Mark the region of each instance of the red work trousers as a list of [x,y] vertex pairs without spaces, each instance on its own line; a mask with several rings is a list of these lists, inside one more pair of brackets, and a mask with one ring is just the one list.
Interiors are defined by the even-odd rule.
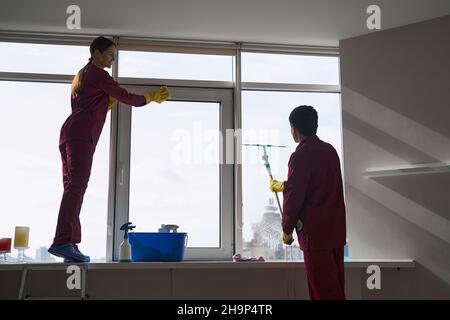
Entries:
[[345,300],[344,252],[344,248],[337,248],[339,249],[323,250],[307,250],[303,252],[305,266],[308,282],[309,294],[311,300]]
[[93,143],[75,140],[63,144],[59,146],[62,162],[63,183],[64,191],[61,202],[55,236],[53,244],[58,245],[68,243],[76,244],[81,242],[81,227],[79,217],[84,195],[87,188],[90,175],[95,147]]

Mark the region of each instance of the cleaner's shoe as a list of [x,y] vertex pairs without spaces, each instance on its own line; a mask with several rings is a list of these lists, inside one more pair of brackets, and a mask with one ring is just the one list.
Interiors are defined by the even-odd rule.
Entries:
[[48,252],[56,256],[64,258],[74,260],[70,262],[88,262],[90,261],[90,257],[83,254],[75,249],[72,243],[66,243],[68,244],[56,245],[52,245],[48,250]]
[[[67,258],[65,257],[63,262],[66,263],[80,263],[80,261],[75,260],[71,258]],[[82,254],[77,245],[78,244],[73,244],[73,246],[76,252],[80,253],[81,254]]]
[[80,262],[71,258],[64,258],[63,262],[66,263],[80,263]]

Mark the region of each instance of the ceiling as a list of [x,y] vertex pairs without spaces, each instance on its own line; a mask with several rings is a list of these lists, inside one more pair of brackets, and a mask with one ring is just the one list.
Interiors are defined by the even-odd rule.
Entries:
[[[249,42],[276,44],[338,46],[339,40],[373,32],[366,27],[367,7],[371,4],[380,5],[382,30],[430,19],[450,14],[450,0],[125,0],[41,0],[37,1],[27,0],[0,0],[0,30],[6,31],[49,32],[94,35],[111,35],[174,39]],[[81,30],[70,30],[66,29],[67,7],[73,3],[81,7]]]

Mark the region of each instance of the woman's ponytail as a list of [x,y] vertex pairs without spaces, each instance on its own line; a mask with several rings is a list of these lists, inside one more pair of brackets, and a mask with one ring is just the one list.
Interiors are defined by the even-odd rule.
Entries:
[[72,83],[71,88],[71,92],[72,96],[76,96],[80,93],[80,89],[81,85],[85,70],[86,67],[92,62],[93,58],[89,58],[89,62],[81,69],[78,72],[74,77]]
[[115,45],[116,44],[112,41],[104,37],[100,36],[101,37],[98,37],[91,43],[90,48],[91,57],[89,58],[89,62],[80,70],[78,72],[73,79],[71,87],[71,92],[72,96],[77,96],[80,92],[82,82],[85,70],[88,65],[92,63],[95,50],[99,50],[102,53],[106,51],[111,45]]

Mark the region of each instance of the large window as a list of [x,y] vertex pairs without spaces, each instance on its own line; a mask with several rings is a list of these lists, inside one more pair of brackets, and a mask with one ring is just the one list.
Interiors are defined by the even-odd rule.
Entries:
[[232,81],[232,64],[233,58],[230,56],[214,55],[169,53],[132,51],[120,51],[119,64],[119,76],[124,77],[174,79],[193,80]]
[[[316,90],[325,90],[320,84],[337,84],[339,79],[338,68],[338,59],[333,57],[318,57],[244,53],[242,65],[243,80],[255,82],[279,83],[278,88],[282,91],[265,91],[255,90],[242,92],[242,143],[247,144],[266,144],[284,146],[284,148],[272,147],[267,149],[274,179],[287,180],[288,159],[297,146],[292,137],[288,118],[292,109],[300,105],[311,105],[318,111],[319,121],[317,135],[323,140],[332,144],[341,157],[342,145],[340,93],[300,92],[284,92],[282,83],[316,86]],[[269,189],[269,177],[262,160],[263,152],[262,147],[242,146],[242,189],[243,203],[242,222],[243,251],[247,256],[263,256],[268,260],[291,260],[302,260],[302,255],[298,247],[293,249],[283,245],[280,239],[281,231],[281,216],[275,196]],[[278,193],[281,205],[283,200],[282,193]],[[293,246],[298,246],[296,241]]]
[[[14,226],[30,226],[29,249],[25,252],[29,260],[49,262],[61,260],[47,254],[47,248],[51,245],[54,236],[60,202],[63,193],[61,157],[58,148],[60,127],[70,113],[70,85],[32,82],[18,82],[0,81],[0,93],[3,104],[3,115],[0,119],[0,146],[1,152],[0,165],[3,169],[3,182],[0,186],[0,194],[2,194],[2,207],[0,229],[0,237],[14,237]],[[108,167],[108,150],[109,122],[107,118],[103,134],[96,150],[91,177],[81,212],[82,238],[81,250],[91,255],[92,260],[105,259],[106,245],[106,231]],[[12,256],[16,255],[13,249]]]
[[[175,224],[179,226],[179,232],[187,232],[188,240],[185,258],[190,260],[201,259],[228,259],[232,256],[233,188],[233,164],[222,164],[228,154],[221,142],[221,132],[233,128],[232,108],[233,91],[229,89],[188,88],[172,86],[171,89],[172,99],[160,105],[154,103],[138,108],[130,108],[125,105],[120,105],[119,119],[118,158],[120,176],[116,191],[116,197],[119,204],[116,210],[117,227],[127,221],[131,221],[139,232],[157,232],[161,224]],[[126,87],[130,92],[141,93],[156,88],[130,85]],[[116,235],[124,235],[116,229]],[[116,256],[118,247],[114,249]]]
[[[304,104],[315,106],[319,114],[318,136],[333,145],[340,156],[342,147],[339,77],[339,57],[241,52],[241,60],[235,60],[232,49],[212,52],[208,49],[196,54],[118,50],[118,81],[132,93],[142,94],[168,81],[172,95],[172,99],[161,105],[153,103],[142,108],[133,108],[121,103],[108,115],[95,154],[90,180],[81,211],[82,239],[80,249],[97,262],[116,258],[123,233],[118,228],[128,220],[137,226],[136,231],[157,231],[161,224],[177,224],[189,237],[186,255],[188,259],[230,260],[234,243],[243,255],[263,256],[268,260],[285,260],[291,253],[280,242],[281,219],[277,203],[268,188],[269,179],[263,165],[261,148],[242,146],[242,180],[237,165],[231,162],[240,146],[235,145],[234,130],[229,141],[225,130],[234,129],[242,116],[242,143],[281,145],[285,148],[267,148],[274,179],[285,180],[287,175],[287,162],[296,145],[291,137],[288,115],[294,107]],[[63,191],[61,162],[58,146],[60,128],[70,113],[70,77],[88,62],[89,52],[88,46],[79,46],[0,42],[0,91],[4,107],[4,116],[0,118],[0,165],[4,168],[5,182],[0,187],[2,202],[0,237],[14,237],[14,226],[30,226],[30,248],[26,252],[29,258],[38,261],[56,261],[46,252],[54,236],[58,212]],[[241,66],[242,92],[235,91],[235,74]],[[236,94],[241,94],[241,115],[236,112]],[[241,217],[239,197],[242,186],[243,208]],[[294,259],[301,259],[300,250],[293,249]]]
[[[162,224],[175,224],[179,226],[179,231],[189,233],[185,258],[190,259],[229,259],[232,255],[232,206],[233,176],[231,164],[226,169],[221,164],[222,149],[220,130],[233,127],[232,89],[210,89],[198,86],[198,82],[192,84],[191,80],[201,80],[203,84],[215,81],[231,81],[233,72],[233,57],[221,55],[189,54],[130,51],[119,51],[119,79],[138,78],[134,83],[150,79],[170,79],[173,84],[170,88],[173,98],[161,105],[153,103],[142,108],[122,109],[120,124],[127,124],[128,111],[131,111],[130,127],[122,126],[120,137],[123,142],[119,152],[126,160],[128,152],[126,144],[130,141],[129,154],[129,190],[124,190],[123,201],[130,203],[119,210],[121,216],[128,212],[127,219],[137,226],[135,231],[148,232],[156,232]],[[151,87],[128,86],[131,92],[149,91]],[[119,187],[117,197],[122,202],[122,187]],[[131,132],[128,140],[127,131]]]
[[252,53],[244,52],[242,55],[242,82],[287,83],[316,84],[335,85],[339,85],[339,60],[337,57],[323,56],[288,55],[286,54],[270,54]]
[[85,46],[54,45],[42,44],[18,43],[0,42],[0,72],[18,72],[31,73],[54,74],[73,74],[81,68],[87,63],[90,56],[89,47]]
[[130,219],[137,227],[137,231],[157,231],[161,224],[175,224],[180,227],[179,231],[188,232],[188,247],[219,247],[220,220],[219,141],[219,103],[170,101],[161,106],[150,106],[146,108],[137,108],[133,110],[131,132]]

